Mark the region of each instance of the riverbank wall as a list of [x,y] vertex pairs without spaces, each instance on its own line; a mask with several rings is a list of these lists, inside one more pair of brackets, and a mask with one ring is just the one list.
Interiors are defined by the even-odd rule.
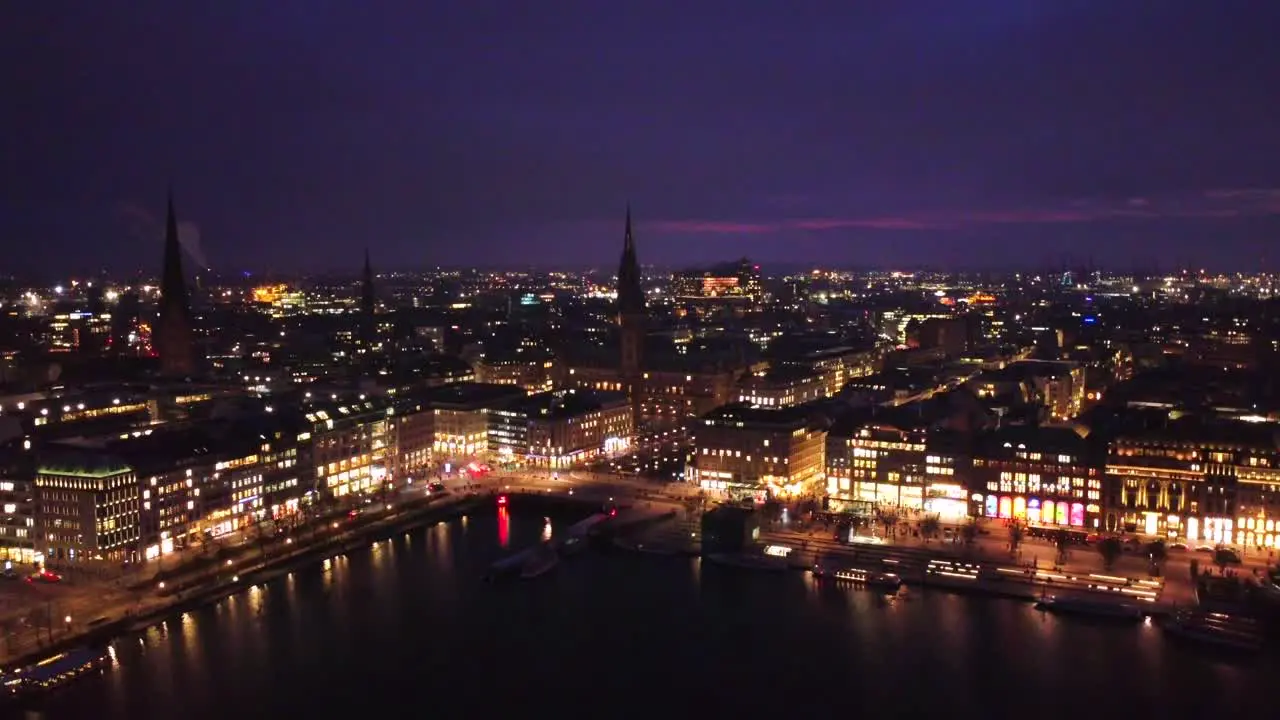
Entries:
[[30,665],[42,659],[75,647],[104,645],[119,637],[136,633],[176,615],[203,607],[249,587],[269,581],[322,559],[363,548],[369,544],[429,523],[447,521],[493,505],[493,497],[470,495],[450,497],[424,505],[406,507],[391,517],[383,518],[341,534],[318,539],[313,543],[299,543],[296,548],[276,555],[263,557],[260,561],[193,584],[185,584],[171,591],[142,598],[130,607],[106,611],[93,626],[64,636],[15,657],[2,668],[5,672]]

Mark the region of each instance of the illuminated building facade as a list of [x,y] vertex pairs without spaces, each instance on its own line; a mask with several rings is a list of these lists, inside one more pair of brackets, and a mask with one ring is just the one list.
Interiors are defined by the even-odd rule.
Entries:
[[121,461],[102,455],[64,451],[42,462],[35,479],[36,530],[39,555],[52,560],[101,559],[116,561],[134,560],[139,536],[139,494],[135,472]]
[[746,369],[729,365],[705,367],[680,367],[684,363],[667,362],[675,358],[653,359],[650,369],[645,370],[636,381],[629,385],[623,382],[617,369],[606,367],[577,366],[568,368],[564,387],[600,391],[621,391],[630,387],[639,401],[641,425],[655,428],[678,427],[690,420],[735,400],[738,392],[738,383]]
[[1223,544],[1246,548],[1280,548],[1280,454],[1271,425],[1238,421],[1206,423],[1186,419],[1173,421],[1160,430],[1124,436],[1115,440],[1106,466],[1110,484],[1107,521],[1108,529],[1214,545]]
[[970,515],[979,517],[1021,521],[1032,527],[1062,528],[1094,531],[1103,528],[1104,481],[1101,458],[1103,452],[1075,429],[1063,427],[1027,427],[1020,426],[1000,429],[981,434],[975,442],[972,470],[968,479]]
[[827,397],[832,397],[838,394],[847,383],[855,379],[869,376],[879,372],[884,362],[886,346],[857,348],[858,347],[842,346],[815,350],[779,365],[783,367],[803,368],[817,376]]
[[758,266],[745,258],[735,263],[729,263],[703,270],[687,270],[674,273],[671,279],[671,293],[678,299],[686,300],[729,299],[741,299],[751,302],[760,302],[763,298],[763,290]]
[[251,294],[254,303],[264,308],[267,314],[275,318],[288,317],[305,314],[307,310],[306,294],[299,290],[283,284],[255,287]]
[[36,393],[9,399],[0,406],[0,417],[13,418],[29,432],[65,431],[86,432],[101,428],[129,427],[146,424],[159,419],[160,407],[155,396],[127,391],[116,391],[107,393],[52,394]]
[[841,419],[832,428],[827,438],[826,489],[831,509],[866,513],[877,506],[934,512],[944,521],[955,522],[967,515],[963,478],[968,457],[953,435],[939,431],[930,432],[928,423],[906,411],[898,412],[887,411],[883,417]]
[[994,398],[1015,397],[1021,402],[1041,407],[1046,411],[1048,420],[1063,421],[1077,416],[1082,410],[1086,397],[1085,371],[1083,366],[1075,363],[1051,361],[1021,360],[1007,365],[1001,369],[984,372],[970,382],[970,386],[980,398]]
[[394,451],[390,456],[391,460],[388,469],[391,477],[398,481],[410,479],[421,476],[424,471],[429,468],[433,460],[434,424],[432,413],[425,401],[416,397],[397,404],[397,411],[391,422],[391,431],[394,437]]
[[806,368],[785,366],[776,370],[758,375],[750,375],[744,378],[738,391],[737,402],[745,404],[769,408],[787,407],[811,402],[828,396],[829,385],[819,372]]
[[538,357],[527,359],[510,358],[498,359],[488,359],[482,358],[475,363],[475,381],[488,384],[501,384],[518,386],[530,394],[550,391],[554,388],[555,366],[554,359]]
[[753,408],[741,405],[729,405],[709,412],[690,425],[694,448],[693,463],[686,473],[689,480],[706,490],[723,492],[736,497],[795,496],[819,492],[824,472],[826,429],[814,420],[812,408],[804,406],[776,409]]
[[33,562],[37,551],[35,520],[34,481],[35,469],[30,451],[25,451],[17,458],[7,459],[0,468],[0,558],[27,563]]
[[346,403],[336,403],[308,409],[306,417],[312,425],[311,438],[316,490],[324,497],[342,497],[352,494],[378,491],[386,479],[388,459],[391,454],[388,441],[394,437],[391,431],[391,419],[395,413],[394,407],[386,400],[379,398]]
[[568,390],[531,396],[513,409],[527,419],[527,449],[525,457],[530,464],[541,467],[564,468],[605,454],[624,451],[630,444],[633,431],[630,403],[624,393]]
[[51,353],[72,352],[98,353],[110,343],[112,321],[110,313],[84,310],[74,310],[55,314],[47,319],[42,344]]
[[430,389],[424,393],[423,399],[431,414],[433,444],[432,448],[435,461],[461,465],[473,461],[491,458],[490,427],[500,424],[494,414],[527,396],[524,390],[518,386],[475,383],[456,383]]

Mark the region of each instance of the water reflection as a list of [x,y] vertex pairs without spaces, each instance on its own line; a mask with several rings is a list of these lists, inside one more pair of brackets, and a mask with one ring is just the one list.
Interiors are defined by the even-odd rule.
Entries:
[[[1026,603],[906,588],[895,600],[868,589],[817,582],[806,576],[701,571],[701,559],[586,552],[561,566],[548,582],[489,585],[478,580],[497,554],[495,540],[519,549],[534,543],[543,529],[537,515],[512,518],[504,510],[478,515],[469,534],[461,522],[417,529],[378,570],[366,548],[304,568],[266,588],[245,589],[214,608],[172,620],[173,638],[157,627],[147,633],[144,648],[134,638],[118,643],[119,667],[60,693],[52,717],[167,719],[181,706],[186,719],[315,714],[347,711],[330,688],[351,688],[356,718],[367,715],[369,702],[409,702],[426,694],[464,691],[492,695],[502,714],[510,714],[533,693],[562,681],[567,673],[589,675],[599,660],[599,637],[642,610],[662,619],[627,637],[628,650],[608,691],[585,684],[566,702],[548,698],[546,711],[570,716],[584,704],[608,707],[621,688],[644,703],[653,688],[643,669],[669,661],[673,650],[707,671],[700,692],[744,717],[785,715],[791,698],[811,695],[814,678],[848,667],[859,706],[931,717],[989,711],[1001,688],[1014,687],[1032,697],[1053,697],[1054,708],[1036,708],[1040,717],[1086,716],[1088,696],[1109,696],[1165,717],[1181,716],[1173,696],[1242,698],[1256,695],[1254,668],[1214,662],[1195,650],[1172,647],[1155,626],[1124,627],[1043,615]],[[521,653],[516,693],[493,693],[492,669],[514,654]],[[750,694],[750,707],[738,707],[743,679],[768,691]],[[770,632],[744,633],[767,615]],[[1243,716],[1228,702],[1216,716]],[[1274,671],[1275,663],[1265,658],[1258,669]],[[191,652],[192,635],[200,637],[199,652]]]
[[452,537],[452,528],[450,524],[446,523],[439,523],[434,527],[430,536],[432,546],[434,550],[433,556],[438,560],[437,565],[443,566],[453,550],[451,541]]
[[510,541],[510,519],[508,511],[505,506],[498,507],[498,541],[501,548],[508,548]]
[[544,517],[544,523],[541,535],[541,540],[544,542],[548,541],[552,539],[553,529],[550,517]]

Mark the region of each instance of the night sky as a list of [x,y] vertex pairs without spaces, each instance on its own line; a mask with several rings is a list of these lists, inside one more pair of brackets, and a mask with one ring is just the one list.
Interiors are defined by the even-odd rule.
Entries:
[[217,270],[358,270],[366,244],[380,270],[446,264],[614,264],[620,252],[624,206],[633,203],[641,262],[680,266],[748,255],[761,261],[889,267],[1054,267],[1092,261],[1121,269],[1171,270],[1177,265],[1280,270],[1280,1],[1264,0],[408,0],[44,0],[0,3],[0,236],[5,250],[0,271],[158,270],[165,191],[172,182],[187,241]]

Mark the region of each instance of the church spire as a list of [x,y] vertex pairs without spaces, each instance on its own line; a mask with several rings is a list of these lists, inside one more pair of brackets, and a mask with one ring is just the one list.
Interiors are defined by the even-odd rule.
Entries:
[[631,210],[629,203],[626,212],[624,243],[618,274],[617,297],[620,349],[620,362],[619,373],[630,399],[632,412],[633,427],[640,428],[644,417],[642,401],[645,395],[643,379],[643,349],[646,332],[646,304],[641,282],[641,275],[632,228]]
[[161,304],[168,306],[175,306],[183,315],[189,315],[189,300],[182,267],[181,248],[179,240],[172,190],[169,190],[167,202],[167,216],[161,287]]
[[626,211],[624,245],[619,267],[617,294],[619,315],[643,315],[645,311],[645,300],[641,284],[641,275],[632,228],[631,209],[628,203]]
[[633,256],[635,252],[634,241],[632,230],[631,209],[629,201],[626,206],[625,232],[624,243],[624,252],[630,252]]
[[360,344],[367,348],[374,343],[376,334],[374,318],[376,307],[376,292],[374,284],[375,275],[372,268],[369,250],[366,246],[364,256],[364,264],[361,281],[361,291],[359,313],[357,320],[357,335]]
[[153,345],[160,359],[162,373],[169,376],[189,376],[195,371],[194,342],[188,293],[182,266],[182,250],[178,235],[178,227],[171,188],[168,194],[165,239],[158,314]]
[[372,314],[375,303],[374,275],[372,269],[369,249],[366,246],[364,254],[364,263],[362,279],[362,310],[368,314]]

